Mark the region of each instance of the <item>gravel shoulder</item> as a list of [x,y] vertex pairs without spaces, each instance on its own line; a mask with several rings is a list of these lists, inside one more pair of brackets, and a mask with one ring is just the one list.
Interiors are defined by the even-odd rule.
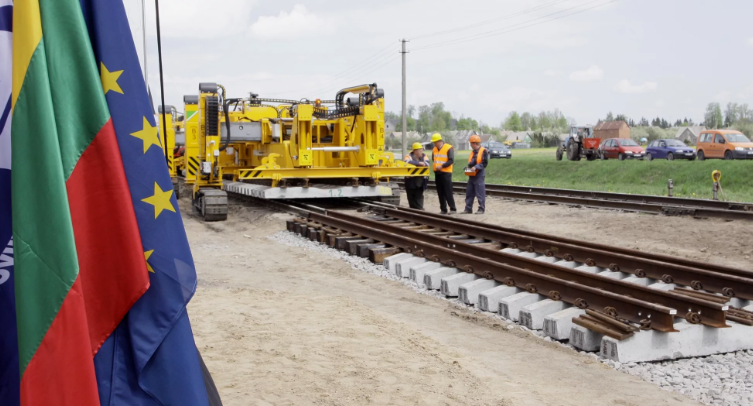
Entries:
[[[356,404],[435,405],[682,405],[697,404],[689,398],[612,369],[590,357],[544,341],[520,329],[507,330],[499,320],[437,298],[417,294],[407,285],[359,270],[318,250],[298,250],[267,237],[284,229],[285,214],[272,213],[262,208],[233,205],[227,222],[207,224],[192,216],[186,200],[180,202],[199,277],[199,288],[189,308],[196,339],[226,405],[352,405]],[[630,247],[741,266],[750,252],[751,230],[733,223],[577,209],[558,206],[524,204],[490,199],[485,216],[473,216],[488,222],[612,244],[627,241]],[[715,233],[715,227],[726,227],[741,243],[717,241],[724,233]],[[435,195],[427,193],[427,207],[438,207]],[[668,235],[666,222],[672,222],[675,231]],[[705,252],[694,248],[701,241]]]

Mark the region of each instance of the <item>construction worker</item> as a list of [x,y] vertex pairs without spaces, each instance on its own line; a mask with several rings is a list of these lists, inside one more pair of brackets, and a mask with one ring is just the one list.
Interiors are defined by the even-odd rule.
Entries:
[[[428,184],[428,177],[424,176],[405,177],[405,188],[410,208],[421,210],[423,210],[424,192]],[[429,159],[424,152],[422,144],[417,142],[412,145],[411,153],[407,154],[404,160],[406,163],[421,167],[429,167]]]
[[484,214],[485,210],[485,169],[488,164],[489,155],[487,149],[481,146],[481,138],[477,135],[472,135],[469,140],[472,148],[467,167],[464,172],[468,177],[468,181],[466,191],[466,204],[464,213],[468,214],[472,213],[472,207],[474,202],[474,198],[478,199],[479,208],[476,214]]
[[[453,195],[452,174],[454,159],[454,148],[443,141],[441,134],[433,133],[431,140],[434,144],[432,159],[433,161],[433,168],[435,175],[435,183],[440,204],[441,214],[455,214],[457,211]],[[448,204],[450,212],[448,213]]]

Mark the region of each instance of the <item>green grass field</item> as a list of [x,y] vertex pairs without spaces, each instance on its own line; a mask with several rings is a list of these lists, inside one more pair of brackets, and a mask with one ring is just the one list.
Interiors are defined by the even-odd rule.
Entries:
[[[675,196],[712,199],[712,187],[711,172],[719,169],[722,173],[721,185],[728,201],[753,202],[753,160],[741,161],[708,160],[704,161],[677,161],[655,160],[649,162],[644,160],[626,161],[613,160],[601,161],[556,161],[555,156],[556,147],[544,149],[513,149],[513,159],[493,159],[487,169],[486,182],[491,183],[601,191],[638,194],[667,195],[667,179],[673,179]],[[453,177],[457,181],[464,181],[468,178],[463,173],[463,168],[468,159],[469,151],[457,151]]]

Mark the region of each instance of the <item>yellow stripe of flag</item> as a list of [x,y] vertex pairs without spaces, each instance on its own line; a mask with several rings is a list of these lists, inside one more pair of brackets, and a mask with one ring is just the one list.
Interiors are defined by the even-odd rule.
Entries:
[[15,107],[24,79],[32,57],[42,38],[42,31],[40,11],[39,7],[38,0],[17,0],[14,2],[13,19],[13,43],[12,90],[12,107]]

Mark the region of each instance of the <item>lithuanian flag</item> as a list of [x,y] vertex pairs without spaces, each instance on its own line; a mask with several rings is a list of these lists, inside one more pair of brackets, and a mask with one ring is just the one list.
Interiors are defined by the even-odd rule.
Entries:
[[138,226],[116,136],[80,3],[75,0],[16,0],[14,6],[12,117],[12,201],[16,304],[22,405],[100,405],[93,357],[132,306],[149,287],[149,277]]

